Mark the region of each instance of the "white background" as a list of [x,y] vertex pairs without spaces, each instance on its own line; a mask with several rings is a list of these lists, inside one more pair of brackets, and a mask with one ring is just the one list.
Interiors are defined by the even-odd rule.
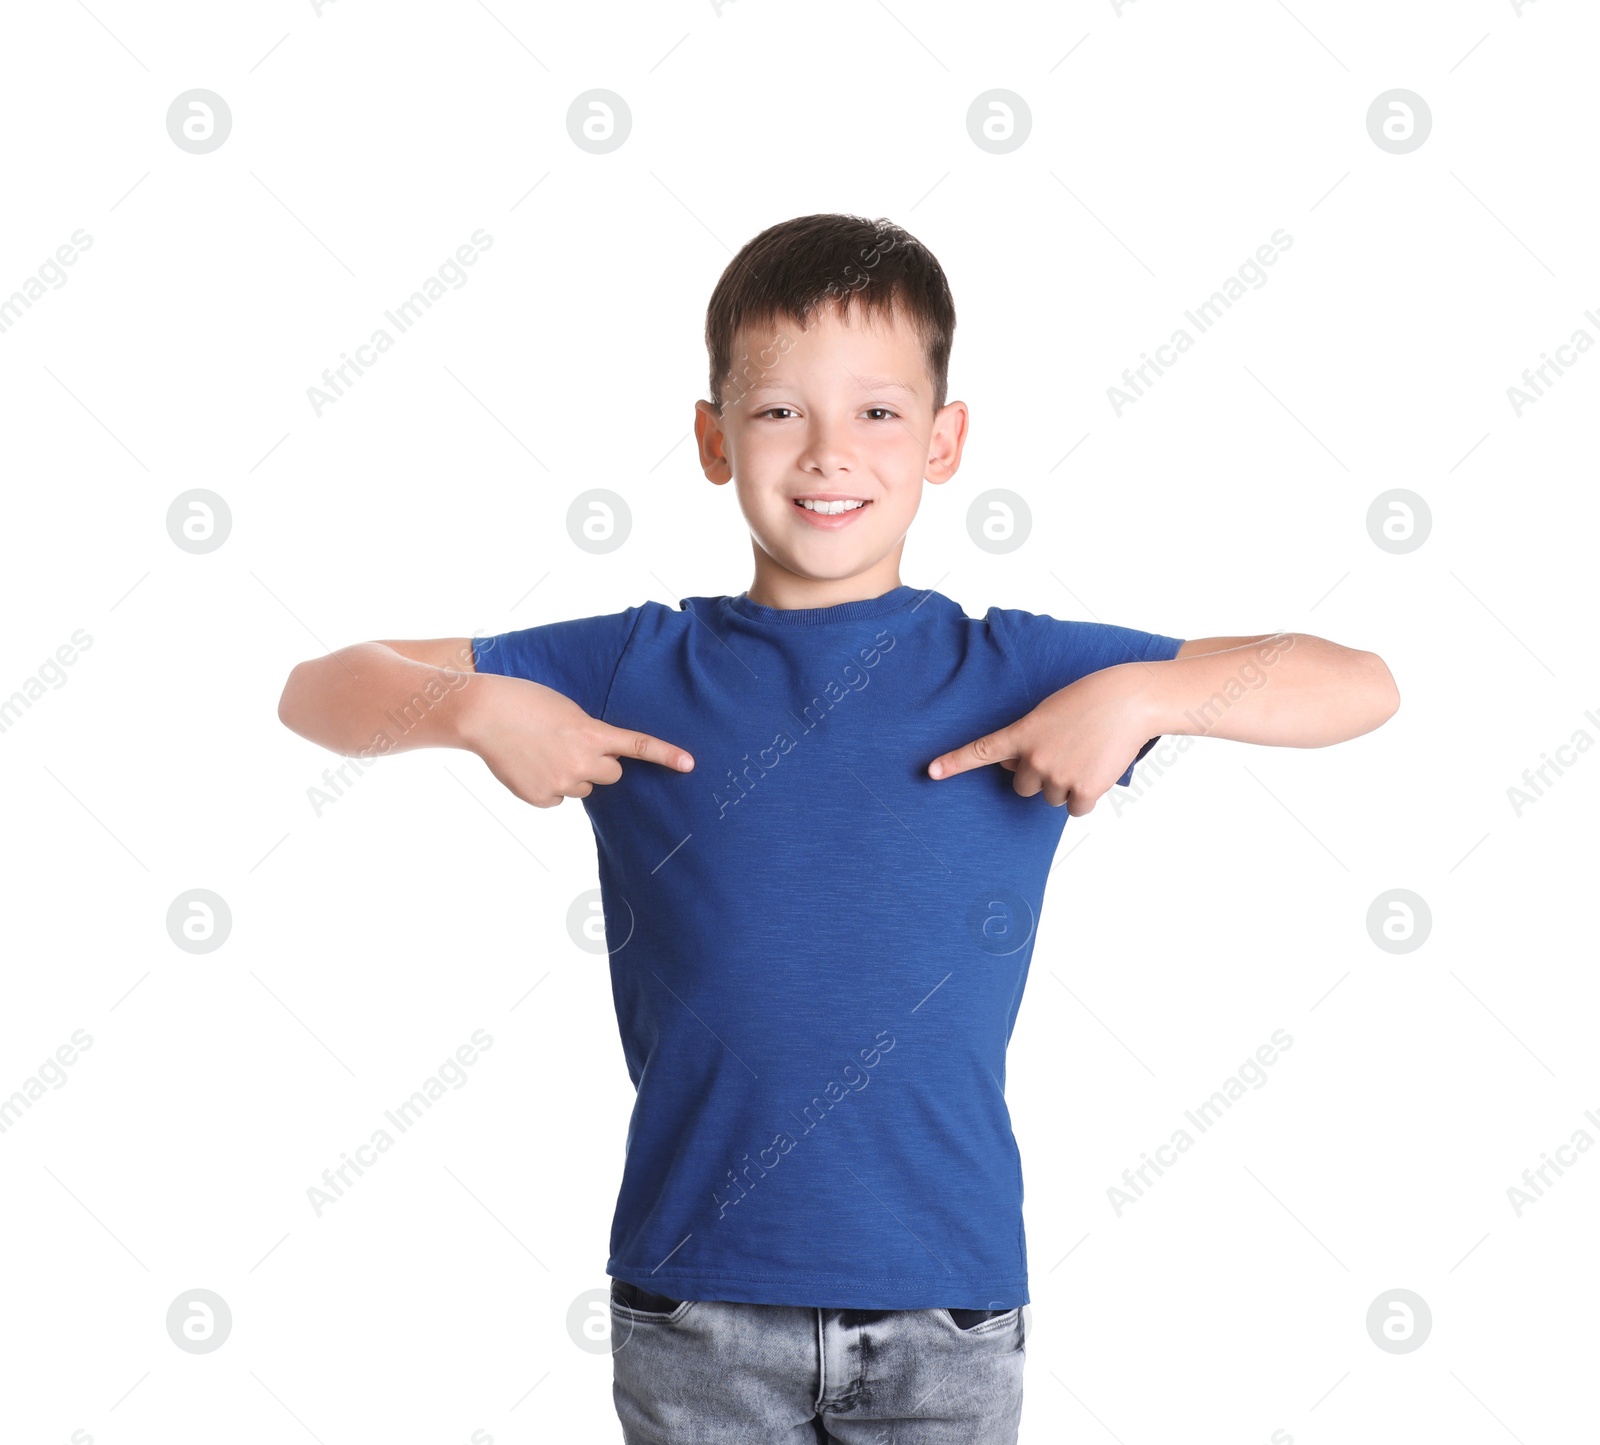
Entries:
[[[0,1139],[0,1435],[23,1442],[616,1440],[608,1358],[572,1343],[568,1309],[600,1287],[630,1101],[604,963],[569,941],[565,910],[597,877],[582,808],[526,808],[463,751],[385,759],[318,816],[306,793],[335,758],[283,729],[274,708],[292,664],[361,638],[459,636],[745,588],[751,548],[732,490],[704,482],[687,433],[706,384],[703,308],[732,251],[775,220],[823,210],[893,218],[931,247],[949,274],[959,314],[949,391],[973,409],[963,470],[924,498],[901,577],[955,597],[1196,637],[1300,629],[1382,654],[1404,701],[1380,731],[1324,751],[1200,741],[1126,804],[1068,824],[1012,1053],[1008,1094],[1024,1159],[1033,1302],[1023,1440],[1551,1442],[1593,1437],[1595,1150],[1517,1216],[1506,1192],[1600,1108],[1589,891],[1598,757],[1589,751],[1519,816],[1506,790],[1600,710],[1592,643],[1595,355],[1517,415],[1505,390],[1600,308],[1594,253],[1594,10],[1571,0],[1388,4],[1080,0],[1056,5],[674,3],[541,7],[523,1],[214,5],[92,0],[7,13],[2,296],[83,227],[93,247],[0,338],[6,521],[0,696],[20,688],[81,627],[93,644],[0,738],[8,859],[0,1098],[83,1028],[94,1043]],[[306,1192],[479,1027],[495,1039],[461,1087],[319,1219]],[[305,391],[480,227],[495,239],[469,276],[319,418]],[[1120,418],[1105,391],[1280,227],[1294,242],[1255,289]],[[1267,1079],[1119,1218],[1106,1193],[1279,1027],[1294,1037]],[[566,506],[591,486],[621,492],[635,519],[627,546],[596,558],[567,539]],[[167,907],[192,887],[222,894],[234,918],[223,948],[191,956],[167,938]],[[967,506],[993,486],[1027,498],[1035,532],[1008,557],[968,541]],[[166,1336],[168,1304],[199,1287],[228,1301],[233,1333],[215,1354],[186,1354]],[[625,97],[634,125],[623,147],[596,157],[568,139],[568,104],[596,86]],[[167,106],[195,86],[224,96],[234,124],[220,149],[192,156],[167,136]],[[1367,507],[1394,486],[1426,498],[1433,529],[1420,549],[1393,556],[1368,537]],[[1434,920],[1421,948],[1395,956],[1367,936],[1368,904],[1392,887],[1420,893]],[[993,156],[967,136],[968,104],[995,87],[1023,96],[1033,120],[1025,145]],[[1398,1287],[1427,1300],[1433,1327],[1421,1349],[1392,1355],[1367,1336],[1368,1305]],[[204,557],[168,540],[167,507],[195,486],[227,499],[233,532]],[[1406,156],[1368,138],[1367,106],[1395,86],[1427,99],[1433,132]]]

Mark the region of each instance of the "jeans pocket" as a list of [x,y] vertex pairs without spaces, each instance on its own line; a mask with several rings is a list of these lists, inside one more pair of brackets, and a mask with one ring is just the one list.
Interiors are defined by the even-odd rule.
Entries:
[[1001,1322],[1016,1315],[1021,1306],[1002,1309],[955,1309],[941,1307],[938,1311],[962,1334],[986,1333],[991,1329],[1001,1327]]
[[612,1304],[623,1308],[635,1318],[673,1320],[685,1312],[691,1302],[651,1292],[622,1279],[612,1278],[610,1291]]

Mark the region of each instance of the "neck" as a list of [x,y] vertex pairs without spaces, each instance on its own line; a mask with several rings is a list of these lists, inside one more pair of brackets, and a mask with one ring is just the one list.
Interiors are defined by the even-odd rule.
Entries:
[[839,578],[814,578],[797,573],[783,566],[757,547],[755,577],[745,593],[753,603],[780,609],[819,608],[878,597],[902,585],[898,570],[899,550],[861,572]]

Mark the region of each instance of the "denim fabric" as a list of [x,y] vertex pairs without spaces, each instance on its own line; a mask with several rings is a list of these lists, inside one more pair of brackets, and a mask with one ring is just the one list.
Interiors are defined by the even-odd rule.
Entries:
[[613,1395],[626,1445],[1015,1445],[1020,1417],[1025,1350],[1023,1310],[843,1309],[672,1299],[614,1279],[611,1288]]

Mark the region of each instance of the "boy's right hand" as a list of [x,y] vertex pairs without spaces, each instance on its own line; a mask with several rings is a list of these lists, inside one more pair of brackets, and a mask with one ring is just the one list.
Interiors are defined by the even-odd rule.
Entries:
[[482,758],[495,777],[518,798],[539,808],[557,807],[565,797],[583,798],[598,784],[612,784],[623,776],[620,758],[636,759],[683,771],[692,770],[694,760],[686,751],[653,736],[612,725],[592,717],[562,693],[537,682],[495,674],[475,674],[460,724],[463,745]]

